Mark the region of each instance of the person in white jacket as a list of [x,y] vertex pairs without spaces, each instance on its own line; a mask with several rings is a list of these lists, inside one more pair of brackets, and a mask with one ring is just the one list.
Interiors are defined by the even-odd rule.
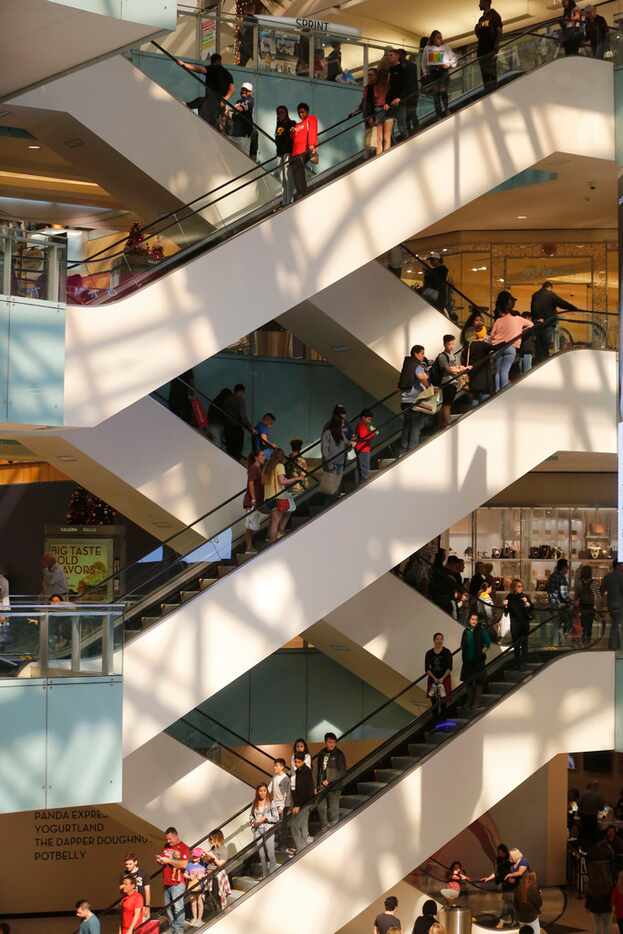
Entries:
[[437,116],[442,117],[448,113],[448,94],[449,76],[450,70],[457,64],[457,57],[451,48],[444,43],[442,33],[435,29],[431,34],[422,54],[422,82],[425,89],[432,95]]

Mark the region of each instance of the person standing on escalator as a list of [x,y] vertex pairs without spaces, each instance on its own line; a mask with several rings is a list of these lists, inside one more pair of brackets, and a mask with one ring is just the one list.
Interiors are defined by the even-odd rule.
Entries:
[[253,86],[251,82],[244,82],[241,87],[240,97],[233,107],[231,114],[231,124],[230,139],[245,155],[250,156],[251,138],[254,130],[253,121],[254,102],[253,93]]
[[398,110],[398,127],[401,140],[405,140],[415,133],[419,127],[418,110],[419,88],[419,78],[417,61],[412,60],[407,54],[405,49],[400,48],[398,52],[402,74],[402,95]]
[[441,255],[436,252],[431,252],[428,258],[428,264],[425,269],[424,274],[422,292],[422,296],[439,311],[444,312],[447,304],[448,282],[448,268],[443,261]]
[[491,638],[487,630],[482,625],[477,611],[471,611],[461,641],[462,666],[460,676],[466,687],[466,708],[471,712],[477,706],[483,689],[483,683],[485,676],[486,652],[491,643]]
[[497,84],[497,54],[503,31],[503,23],[500,14],[492,8],[491,0],[480,0],[479,5],[482,14],[475,27],[475,34],[477,38],[477,52],[485,93],[494,90]]
[[294,200],[298,200],[306,194],[307,190],[306,163],[310,162],[317,163],[318,159],[318,124],[317,117],[311,114],[309,105],[302,101],[296,109],[300,120],[291,129],[292,144],[290,160],[290,169],[295,193]]
[[534,323],[537,327],[535,332],[536,354],[536,363],[542,362],[549,357],[551,347],[555,340],[557,325],[557,310],[577,311],[576,306],[558,296],[553,290],[553,282],[545,281],[541,287],[531,297],[531,316]]
[[222,132],[226,106],[225,102],[234,94],[234,83],[232,75],[222,64],[222,56],[216,52],[211,55],[209,66],[186,62],[178,59],[178,63],[188,71],[204,75],[205,92],[203,97],[198,97],[188,102],[187,106],[193,109],[198,109],[199,115],[212,126]]
[[244,442],[244,434],[245,430],[252,435],[256,433],[248,417],[246,407],[246,390],[244,384],[236,384],[232,393],[224,402],[222,406],[224,417],[224,437],[226,453],[240,463]]

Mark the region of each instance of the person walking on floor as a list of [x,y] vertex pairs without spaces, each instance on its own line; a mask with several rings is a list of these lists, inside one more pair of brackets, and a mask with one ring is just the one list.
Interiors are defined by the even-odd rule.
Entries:
[[374,924],[374,934],[387,934],[392,928],[401,931],[401,923],[396,914],[399,902],[396,896],[390,895],[384,901],[384,912],[380,913],[375,919]]
[[543,900],[537,881],[536,873],[532,871],[526,871],[519,880],[514,892],[514,898],[515,918],[519,925],[526,925],[530,927],[534,934],[540,934],[539,916],[542,910]]
[[276,868],[275,847],[276,842],[275,837],[276,828],[280,821],[280,816],[277,809],[272,800],[268,787],[266,783],[261,783],[256,786],[255,796],[250,815],[250,823],[255,839],[259,844],[258,848],[262,867],[263,878],[267,877]]
[[576,306],[558,296],[553,290],[553,283],[547,279],[538,290],[531,297],[531,316],[534,324],[538,326],[535,331],[536,353],[536,364],[545,360],[549,357],[551,346],[555,341],[557,326],[557,310],[577,311]]
[[101,930],[100,921],[91,909],[90,903],[87,900],[81,899],[76,902],[75,908],[76,910],[76,915],[81,921],[79,930],[79,934],[100,934]]
[[318,803],[317,810],[322,831],[338,823],[339,817],[340,797],[343,790],[334,787],[346,773],[347,768],[346,759],[342,750],[338,748],[336,735],[332,732],[327,732],[324,737],[325,747],[318,753],[317,762],[316,787],[320,797]]
[[487,630],[482,626],[478,613],[474,611],[469,614],[466,628],[463,632],[461,643],[462,665],[460,677],[466,686],[466,708],[472,712],[478,704],[483,688],[484,673],[486,662],[486,652],[491,643],[491,638]]
[[289,824],[293,839],[296,852],[300,852],[309,842],[309,824],[310,804],[313,800],[315,795],[314,782],[311,768],[305,764],[305,755],[301,752],[294,752],[294,763],[295,769],[294,773],[295,783],[292,793],[292,808]]
[[437,922],[437,914],[438,908],[436,902],[431,899],[427,899],[422,906],[422,914],[416,919],[413,927],[412,934],[429,934],[430,930]]
[[495,89],[497,82],[497,54],[503,31],[503,24],[502,19],[498,12],[492,8],[492,0],[479,0],[479,7],[481,14],[474,31],[477,38],[477,52],[484,90],[488,92]]
[[587,858],[587,884],[586,909],[593,914],[595,934],[610,934],[612,915],[612,890],[614,886],[613,870],[614,862],[614,852],[604,837],[588,849]]
[[523,664],[528,660],[528,641],[531,621],[534,617],[534,607],[528,596],[524,592],[524,586],[522,581],[517,578],[512,581],[511,589],[504,603],[504,608],[508,611],[510,618],[510,628],[516,665],[520,670]]

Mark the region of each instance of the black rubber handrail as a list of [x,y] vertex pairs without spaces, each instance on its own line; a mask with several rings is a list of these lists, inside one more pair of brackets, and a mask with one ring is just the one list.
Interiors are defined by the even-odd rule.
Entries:
[[[160,222],[161,219],[168,219],[169,217],[176,216],[187,210],[190,206],[195,204],[202,199],[210,197],[215,192],[220,190],[224,187],[229,187],[250,173],[270,163],[275,163],[277,158],[276,156],[275,156],[260,165],[254,166],[239,176],[232,179],[227,182],[220,185],[216,188],[194,199],[178,210],[174,212],[169,212],[160,218],[158,218],[141,228],[142,231],[146,230],[151,227]],[[125,243],[125,240],[119,240],[100,251],[87,259],[69,265],[68,269],[83,265],[93,261],[98,257],[119,245]],[[319,132],[319,137],[353,120],[354,116],[348,115],[330,126]],[[341,132],[347,132],[365,123],[365,120],[362,118],[353,123],[344,130],[325,140],[319,143],[319,147],[343,134]],[[211,202],[201,208],[190,211],[184,215],[182,219],[187,219],[214,205],[214,204],[223,199],[219,198],[215,201]],[[227,193],[224,197],[237,193],[249,184],[256,182],[257,180],[263,176],[257,176],[239,187]],[[519,34],[510,40],[508,44],[515,41],[523,36],[528,34],[536,28],[536,25]],[[122,251],[108,255],[107,259],[113,259],[123,254],[126,251],[122,250]],[[411,97],[415,99],[419,96],[419,90],[405,98],[406,101]],[[156,232],[155,232],[145,239],[147,240],[160,233],[167,228],[163,228]],[[483,88],[478,88],[479,96],[482,96],[482,93],[486,93]],[[452,70],[451,74],[455,74],[462,69],[460,68],[456,68]],[[470,61],[469,65],[461,66],[464,68],[469,67],[474,63]],[[268,170],[264,174],[265,176],[271,174]],[[607,2],[614,2],[614,0],[607,0]],[[160,268],[163,269],[162,264],[160,264]],[[422,129],[426,129],[428,127],[422,127]],[[104,262],[102,258],[99,262]],[[174,223],[179,223],[179,221],[175,221]],[[335,165],[334,169],[338,167]],[[170,55],[170,53],[165,54]]]
[[[189,720],[188,714],[175,721],[183,723],[191,729],[212,742],[240,760],[250,767],[254,768],[264,776],[272,779],[272,775],[260,766],[257,765],[227,744],[217,739]],[[273,758],[263,751],[248,741],[246,745],[250,745],[257,749],[269,758]],[[195,708],[188,713],[203,713],[199,708]],[[183,744],[190,746],[189,742]]]
[[227,726],[211,715],[202,710],[199,706],[193,709],[193,711],[210,720],[220,728],[232,734],[233,736],[242,741],[248,746],[266,758],[270,760],[272,765],[275,761],[275,757],[260,747],[255,744],[250,740],[228,726]]
[[[333,790],[342,790],[371,768],[378,761],[384,759],[389,752],[416,731],[418,722],[422,720],[422,725],[430,721],[432,711],[428,710],[416,716],[407,724],[383,742],[348,770],[345,775],[332,785]],[[530,629],[528,635],[512,642],[495,658],[488,662],[483,671],[490,672],[499,667],[501,660],[506,660],[515,646],[558,618],[558,613],[547,608],[550,612],[549,616]],[[263,841],[254,839],[226,862],[220,870],[230,873],[261,848]],[[378,713],[401,698],[405,692],[417,686],[422,681],[428,677],[426,673],[374,711],[356,725],[340,735],[338,742],[373,718]],[[453,692],[452,701],[464,694],[469,682],[464,682]],[[319,799],[324,795],[322,791],[303,807],[311,811],[316,807]],[[265,836],[274,836],[280,828],[275,827],[268,831]],[[387,789],[384,789],[371,797],[364,807]],[[217,829],[227,827],[236,818],[231,818]],[[299,859],[308,848],[297,854],[289,862]],[[209,835],[205,835],[193,846],[199,846]],[[361,807],[352,808],[351,815],[357,814]],[[452,653],[453,657],[462,651],[460,647]],[[206,926],[216,919],[212,918],[205,922]],[[254,891],[263,883],[259,882],[251,891]],[[281,871],[286,867],[282,866],[274,872]],[[540,612],[539,608],[534,608],[536,612]],[[229,906],[227,911],[236,906]],[[482,671],[478,676],[482,678]]]
[[[204,521],[226,506],[239,499],[247,491],[245,487],[200,517],[192,523],[162,541],[160,545],[166,545],[185,534],[193,531],[195,526]],[[392,423],[396,424],[395,434],[390,437],[385,437],[376,444],[372,444],[373,451],[387,447],[399,436],[403,417],[403,411],[394,414],[381,425],[376,426],[378,433]],[[485,368],[490,368],[492,362],[498,354],[508,347],[514,345],[519,337],[496,345],[488,356],[472,368],[471,373],[475,373]],[[328,461],[323,462],[307,474],[313,478],[325,468],[326,464],[334,460],[338,461],[344,458],[345,452],[340,452]],[[160,569],[147,579],[140,582],[139,587],[144,587],[161,579],[165,569]],[[241,521],[244,515],[240,515],[235,519],[228,521],[226,525],[211,534],[212,538],[231,528],[236,522]],[[115,578],[125,574],[142,563],[142,559],[138,559],[115,573]],[[594,326],[594,322],[588,322],[570,318],[566,316],[559,316],[555,320]],[[530,333],[535,333],[550,326],[545,322],[543,325],[534,325]],[[383,401],[393,398],[400,398],[401,391],[397,390],[385,397]],[[453,377],[445,385],[456,382],[464,377],[461,374]],[[182,560],[184,556],[178,554],[168,567]],[[283,493],[278,493],[264,502],[268,503],[279,498]],[[121,599],[128,599],[133,589],[125,593]],[[196,545],[185,554],[193,553],[200,546]],[[105,581],[98,584],[100,588]],[[107,580],[113,580],[111,575]]]

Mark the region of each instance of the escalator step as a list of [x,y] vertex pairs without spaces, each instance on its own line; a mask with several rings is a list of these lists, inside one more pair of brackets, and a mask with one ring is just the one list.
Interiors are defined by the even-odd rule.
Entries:
[[171,612],[179,608],[181,604],[180,602],[169,602],[161,604],[161,608],[163,615]]
[[504,672],[504,676],[508,684],[518,683],[518,682],[522,681],[526,674],[526,671],[520,671],[516,669],[508,669]]
[[486,707],[496,704],[500,699],[500,695],[496,694],[488,693],[482,693],[480,700],[480,705]]
[[433,746],[437,746],[443,743],[447,737],[448,733],[444,731],[437,732],[427,732],[425,735],[426,743]]
[[218,579],[222,578],[233,571],[235,566],[233,564],[229,565],[218,564],[217,569]]
[[401,770],[402,771],[409,769],[419,761],[417,757],[407,756],[395,756],[391,758],[391,764],[392,768]]
[[199,578],[199,586],[201,590],[207,589],[211,586],[217,582],[217,578]]
[[388,783],[371,781],[365,781],[363,782],[357,782],[357,789],[359,794],[367,796],[375,794],[386,787]]
[[159,616],[142,616],[141,619],[141,624],[143,628],[149,627],[160,621],[161,617]]
[[433,744],[429,743],[415,743],[408,745],[408,751],[411,756],[418,758],[422,757],[433,751],[437,747]]
[[360,806],[368,800],[369,795],[363,794],[347,794],[341,796],[340,803],[341,808],[351,810]]
[[180,594],[182,602],[185,602],[198,594],[200,590],[191,590],[193,591],[186,590],[182,590]]
[[487,694],[493,694],[503,695],[512,689],[512,685],[505,681],[498,681],[494,682],[489,682],[487,685]]
[[249,876],[239,876],[241,877],[233,876],[231,882],[232,888],[240,894],[247,892],[256,886],[259,881]]
[[399,769],[392,769],[384,768],[375,770],[374,775],[376,781],[389,783],[400,777],[404,773]]
[[235,560],[237,565],[239,566],[245,563],[255,556],[253,553],[240,552],[235,555]]

